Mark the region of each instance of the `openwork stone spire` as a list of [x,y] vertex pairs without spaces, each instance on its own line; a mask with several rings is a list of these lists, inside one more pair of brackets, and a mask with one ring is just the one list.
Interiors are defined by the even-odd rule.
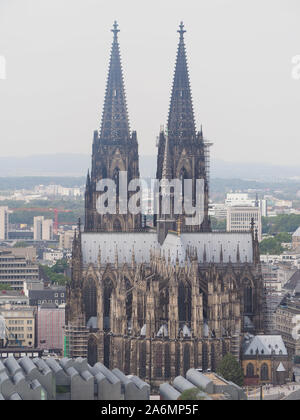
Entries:
[[119,31],[117,22],[114,22],[112,31],[113,33],[113,40],[111,52],[108,76],[105,97],[100,134],[100,141],[122,143],[130,138],[130,133],[125,93],[122,70],[118,39],[118,33]]
[[185,32],[183,23],[181,22],[179,31],[180,37],[178,47],[176,63],[169,111],[168,126],[169,135],[171,140],[189,139],[194,138],[196,134],[194,117],[191,93],[185,47],[184,40],[184,34]]
[[169,137],[167,132],[166,134],[166,139],[165,144],[164,157],[162,171],[162,179],[172,180],[172,167],[170,154],[169,143]]

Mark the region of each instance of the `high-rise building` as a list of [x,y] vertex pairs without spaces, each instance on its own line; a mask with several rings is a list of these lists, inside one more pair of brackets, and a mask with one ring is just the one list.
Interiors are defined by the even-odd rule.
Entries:
[[9,221],[9,214],[8,207],[6,206],[0,206],[0,240],[6,240],[8,239]]
[[34,239],[35,241],[39,241],[42,240],[42,228],[44,217],[42,216],[37,216],[35,217],[34,218],[33,226],[34,232]]
[[42,230],[42,240],[46,241],[50,241],[53,240],[53,220],[51,219],[47,219],[43,221]]
[[44,216],[38,216],[34,217],[34,240],[37,241],[48,241],[53,240],[53,220],[49,219],[44,219]]
[[59,234],[59,247],[62,249],[69,249],[69,251],[72,247],[72,243],[74,238],[74,233],[76,232],[72,229],[73,230],[68,230],[63,232]]

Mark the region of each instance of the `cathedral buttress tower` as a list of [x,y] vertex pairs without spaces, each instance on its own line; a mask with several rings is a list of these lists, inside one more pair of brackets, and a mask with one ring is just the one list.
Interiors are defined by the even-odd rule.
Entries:
[[[91,174],[88,173],[87,177],[85,197],[85,232],[116,231],[135,231],[141,229],[142,226],[140,214],[135,215],[120,210],[119,201],[120,194],[119,187],[119,172],[127,172],[127,187],[130,181],[139,177],[139,166],[138,145],[136,132],[130,132],[125,93],[119,47],[118,38],[119,29],[116,21],[112,30],[113,34],[113,40],[111,52],[108,76],[100,132],[95,131],[94,136],[92,152],[92,167]],[[97,210],[97,201],[101,193],[97,189],[97,182],[102,179],[110,179],[115,181],[116,185],[116,214],[100,214]],[[129,199],[132,193],[127,193],[127,203]]]
[[[180,217],[181,231],[190,232],[206,232],[210,231],[210,223],[208,215],[208,176],[205,157],[205,150],[206,146],[203,138],[202,129],[201,132],[196,133],[194,116],[187,61],[185,48],[184,37],[185,32],[183,23],[181,23],[178,31],[180,35],[172,89],[168,120],[169,155],[170,155],[173,177],[182,180],[183,196],[184,194],[184,179],[192,179],[192,197],[193,205],[195,205],[196,195],[196,179],[203,179],[204,183],[204,195],[203,199],[204,205],[204,218],[201,224],[190,226],[185,224],[187,214]],[[161,180],[163,177],[163,165],[166,140],[165,134],[162,131],[159,138],[157,168],[157,178]]]

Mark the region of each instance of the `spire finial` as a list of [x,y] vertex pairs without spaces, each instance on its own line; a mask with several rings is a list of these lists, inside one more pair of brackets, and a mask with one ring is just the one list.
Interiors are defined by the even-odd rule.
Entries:
[[183,20],[182,22],[181,20],[179,27],[180,29],[177,31],[180,35],[180,39],[183,40],[183,36],[186,31],[184,28]]
[[181,223],[182,221],[180,215],[177,220],[177,235],[180,236],[181,234]]
[[114,36],[114,40],[117,40],[117,36],[118,32],[120,32],[119,28],[118,30],[118,25],[117,21],[114,21],[113,27],[114,28],[110,30],[113,32]]

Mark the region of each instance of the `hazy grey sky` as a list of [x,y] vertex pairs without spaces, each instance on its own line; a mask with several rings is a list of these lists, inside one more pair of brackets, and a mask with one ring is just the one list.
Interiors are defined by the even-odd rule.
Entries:
[[278,164],[298,164],[300,152],[300,81],[292,78],[292,57],[300,54],[300,4],[299,0],[100,0],[0,0],[0,55],[5,56],[7,65],[7,80],[0,80],[0,156],[51,153],[90,153],[93,132],[100,124],[112,35],[110,30],[116,18],[120,26],[120,43],[131,128],[137,130],[141,154],[156,154],[155,141],[161,124],[166,123],[178,39],[177,28],[181,19],[186,25],[186,43],[197,128],[203,123],[205,136],[214,142],[212,157],[229,161],[257,161]]

